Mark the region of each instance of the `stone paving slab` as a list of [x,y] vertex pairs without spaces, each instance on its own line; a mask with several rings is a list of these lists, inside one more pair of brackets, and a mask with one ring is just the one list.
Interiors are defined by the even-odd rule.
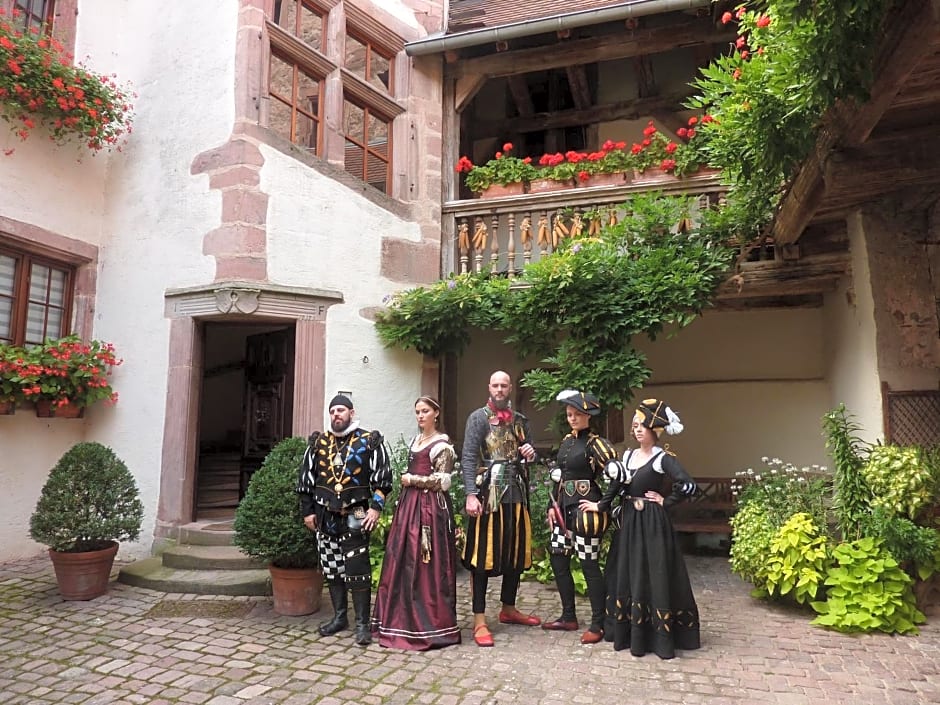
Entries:
[[[314,628],[329,615],[329,607],[310,617],[281,617],[272,612],[270,598],[166,594],[113,582],[107,595],[90,602],[65,602],[59,597],[49,558],[0,564],[0,705],[76,704],[297,705],[382,704],[463,705],[629,703],[649,705],[815,705],[910,705],[940,702],[940,615],[935,615],[914,638],[879,635],[848,636],[811,626],[809,613],[752,600],[749,586],[730,573],[725,557],[689,556],[688,563],[702,619],[702,648],[666,662],[651,654],[639,659],[608,645],[580,646],[577,634],[491,623],[497,646],[480,650],[469,637],[470,607],[466,573],[459,577],[459,609],[464,644],[437,651],[416,653],[353,646],[351,631],[322,639]],[[520,591],[519,608],[553,619],[561,610],[553,588],[525,581]],[[496,615],[499,580],[490,582],[489,613]],[[582,618],[589,612],[585,599],[578,604]]]

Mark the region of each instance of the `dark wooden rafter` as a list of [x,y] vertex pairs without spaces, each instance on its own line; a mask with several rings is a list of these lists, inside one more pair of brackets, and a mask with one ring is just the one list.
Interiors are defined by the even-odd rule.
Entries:
[[507,77],[507,82],[510,93],[512,96],[519,116],[525,118],[533,115],[535,110],[527,82],[524,76],[519,75]]
[[632,62],[637,85],[637,96],[640,98],[646,98],[657,94],[656,82],[651,60],[647,54],[643,54],[632,58]]
[[[940,0],[911,0],[893,14],[897,17],[904,17],[905,21],[892,23],[879,44],[875,66],[882,67],[873,84],[869,100],[863,105],[843,103],[833,108],[827,115],[813,150],[802,166],[784,198],[768,234],[780,245],[796,242],[819,210],[832,211],[823,204],[829,199],[837,179],[849,178],[858,186],[860,178],[870,183],[862,202],[872,197],[871,184],[880,183],[880,193],[896,189],[895,175],[882,173],[877,182],[857,166],[849,165],[845,158],[852,153],[863,157],[865,150],[853,152],[867,141],[919,63],[934,51],[940,31]],[[843,157],[836,157],[831,168],[829,162],[837,146],[844,147]],[[845,191],[845,185],[839,182],[838,191]],[[919,156],[916,161],[923,165],[923,157]]]
[[600,105],[585,109],[565,110],[546,113],[538,113],[526,118],[492,121],[477,121],[474,125],[474,134],[481,138],[509,133],[522,133],[619,120],[637,119],[642,116],[681,110],[681,102],[692,93],[688,92],[644,99],[637,99]]
[[485,55],[445,66],[445,75],[456,78],[469,74],[481,74],[491,78],[526,73],[595,62],[629,58],[643,54],[654,54],[703,43],[719,43],[733,41],[735,34],[726,30],[718,30],[706,19],[667,26],[635,31],[626,39],[620,35],[566,41],[561,49],[558,44]]
[[575,107],[580,110],[590,109],[594,102],[588,79],[586,67],[583,65],[566,66],[566,73],[568,82]]

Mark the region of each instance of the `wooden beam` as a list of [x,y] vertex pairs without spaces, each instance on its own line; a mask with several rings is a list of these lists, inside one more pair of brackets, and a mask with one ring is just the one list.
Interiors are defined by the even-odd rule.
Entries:
[[507,78],[507,83],[520,117],[527,117],[533,115],[535,111],[528,85],[523,76],[511,76]]
[[901,189],[934,185],[940,186],[940,143],[938,143],[936,126],[928,126],[869,141],[859,148],[842,150],[834,153],[828,162],[825,177],[827,188],[827,198],[839,201],[851,198],[860,204],[882,195],[895,192]]
[[624,119],[629,120],[655,114],[681,110],[683,101],[691,94],[691,90],[687,93],[679,93],[662,96],[631,100],[601,105],[582,110],[570,110],[535,114],[529,117],[494,121],[479,121],[474,124],[474,133],[480,137],[496,137],[512,133],[523,133]]
[[592,97],[587,75],[586,67],[583,65],[565,67],[568,81],[575,107],[582,110],[590,108],[594,102]]
[[896,19],[883,37],[877,52],[875,66],[883,67],[874,81],[869,101],[861,106],[843,103],[836,106],[827,114],[813,151],[805,161],[782,201],[768,234],[780,245],[796,242],[826,198],[827,183],[824,178],[828,158],[835,145],[840,142],[850,146],[862,144],[869,137],[902,86],[905,79],[931,50],[935,39],[940,32],[940,0],[910,0],[905,7],[892,14]]
[[468,74],[456,80],[455,108],[457,112],[462,112],[479,91],[486,82],[487,78],[481,74],[472,75]]
[[837,253],[804,258],[795,262],[772,261],[746,262],[739,265],[739,271],[720,285],[717,294],[718,300],[746,299],[787,296],[802,296],[822,293],[834,290],[839,280],[850,272],[850,262],[848,253]]
[[445,74],[458,78],[466,74],[484,74],[490,77],[507,76],[583,64],[627,58],[645,54],[655,54],[682,47],[705,43],[720,43],[734,40],[734,33],[723,29],[716,30],[710,21],[706,18],[678,24],[631,32],[627,35],[612,35],[564,42],[563,46],[558,44],[499,53],[468,59],[458,64],[445,66]]

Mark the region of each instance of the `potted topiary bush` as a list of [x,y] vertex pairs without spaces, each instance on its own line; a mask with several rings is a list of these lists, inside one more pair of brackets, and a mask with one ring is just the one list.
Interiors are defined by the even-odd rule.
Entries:
[[126,466],[111,449],[97,442],[83,442],[75,445],[64,454],[52,469],[43,487],[30,521],[30,534],[33,539],[48,546],[62,597],[67,600],[89,600],[106,593],[119,541],[138,539],[143,517],[143,509],[135,479]]
[[267,563],[271,574],[275,611],[279,614],[291,616],[310,614],[319,610],[323,586],[323,576],[319,568],[319,556],[315,536],[304,524],[296,489],[298,469],[307,445],[305,439],[294,437],[280,441],[266,457],[260,469],[253,474],[245,495],[236,510],[234,525],[234,543],[247,555]]

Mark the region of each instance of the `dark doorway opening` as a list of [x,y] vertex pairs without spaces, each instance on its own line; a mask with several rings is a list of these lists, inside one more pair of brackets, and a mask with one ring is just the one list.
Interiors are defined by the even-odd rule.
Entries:
[[198,463],[195,487],[195,520],[230,518],[244,494],[251,476],[277,442],[290,435],[292,424],[295,331],[293,324],[274,323],[270,324],[218,323],[208,322],[203,326],[204,354],[198,441]]

